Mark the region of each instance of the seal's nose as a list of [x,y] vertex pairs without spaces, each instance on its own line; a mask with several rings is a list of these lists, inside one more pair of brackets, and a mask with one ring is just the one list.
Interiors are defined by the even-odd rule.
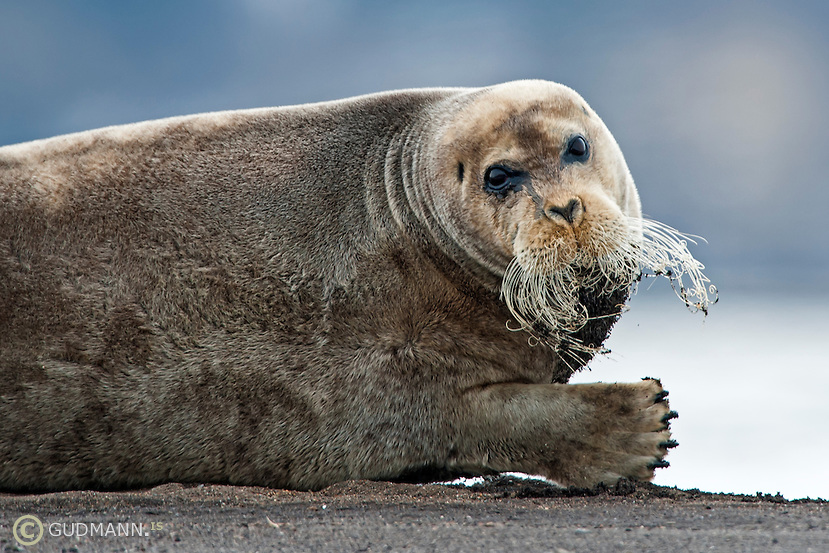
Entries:
[[562,218],[570,224],[575,225],[580,221],[584,211],[584,208],[582,202],[578,197],[573,197],[565,206],[557,205],[548,205],[544,210],[547,217],[552,220],[560,219]]

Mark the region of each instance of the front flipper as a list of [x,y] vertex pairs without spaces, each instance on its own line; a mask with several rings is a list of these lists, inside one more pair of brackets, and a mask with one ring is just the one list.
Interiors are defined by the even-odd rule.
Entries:
[[637,383],[613,384],[497,384],[466,391],[460,411],[460,433],[455,458],[450,460],[450,465],[472,471],[517,471],[543,475],[563,485],[590,486],[600,483],[611,484],[623,477],[639,480],[651,480],[655,468],[669,466],[664,459],[668,449],[678,445],[670,439],[669,422],[677,414],[669,409],[665,392],[658,380],[646,379]]

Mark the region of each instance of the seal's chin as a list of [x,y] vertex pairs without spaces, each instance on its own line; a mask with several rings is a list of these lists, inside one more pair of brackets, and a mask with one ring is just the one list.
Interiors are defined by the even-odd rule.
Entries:
[[[510,329],[528,331],[531,343],[541,343],[553,348],[573,372],[584,365],[596,354],[608,351],[601,347],[623,310],[636,282],[644,276],[664,276],[670,279],[678,295],[690,308],[706,312],[709,304],[716,302],[716,290],[702,273],[703,266],[688,252],[689,237],[661,223],[631,217],[628,221],[629,239],[603,248],[604,254],[595,256],[580,250],[552,245],[520,251],[510,262],[502,279],[501,295],[519,328]],[[689,284],[683,282],[684,277],[691,280]]]
[[597,353],[603,351],[602,346],[611,328],[621,314],[639,272],[636,260],[625,248],[599,258],[585,258],[578,256],[569,264],[560,264],[554,249],[525,251],[516,256],[508,266],[502,282],[501,295],[519,327],[531,335],[531,342],[540,342],[555,349],[566,364],[574,371],[583,366]]

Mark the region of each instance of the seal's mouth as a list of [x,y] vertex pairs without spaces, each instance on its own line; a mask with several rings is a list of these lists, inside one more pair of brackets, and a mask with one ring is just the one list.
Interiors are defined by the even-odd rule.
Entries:
[[716,302],[716,290],[702,272],[703,265],[694,258],[688,249],[688,242],[696,243],[691,237],[657,221],[628,218],[628,239],[610,248],[604,248],[608,253],[597,257],[581,252],[567,256],[569,261],[563,264],[559,251],[553,247],[521,251],[509,264],[502,281],[501,296],[519,327],[509,329],[529,332],[531,343],[542,343],[556,350],[563,361],[574,371],[583,366],[596,354],[608,352],[602,345],[623,311],[636,283],[644,277],[663,276],[669,279],[678,296],[689,308],[707,313],[708,306]]

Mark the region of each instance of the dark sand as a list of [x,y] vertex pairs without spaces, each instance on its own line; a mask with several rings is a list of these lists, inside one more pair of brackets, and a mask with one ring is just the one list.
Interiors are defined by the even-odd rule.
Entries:
[[[629,552],[719,551],[829,552],[829,502],[810,500],[786,501],[780,496],[750,496],[711,494],[627,482],[610,489],[578,490],[556,488],[543,483],[499,477],[473,489],[442,486],[357,481],[338,484],[317,493],[215,485],[184,486],[174,483],[146,490],[123,492],[71,492],[36,495],[0,494],[0,551],[107,551],[342,551],[346,552],[415,551]],[[145,535],[60,537],[49,534],[63,532],[63,522],[67,530],[89,528],[91,523],[104,523],[98,532],[106,533],[107,524],[129,523],[133,529],[142,523]],[[22,549],[13,536],[12,527],[21,515],[36,515],[43,524],[45,534],[37,544]]]

